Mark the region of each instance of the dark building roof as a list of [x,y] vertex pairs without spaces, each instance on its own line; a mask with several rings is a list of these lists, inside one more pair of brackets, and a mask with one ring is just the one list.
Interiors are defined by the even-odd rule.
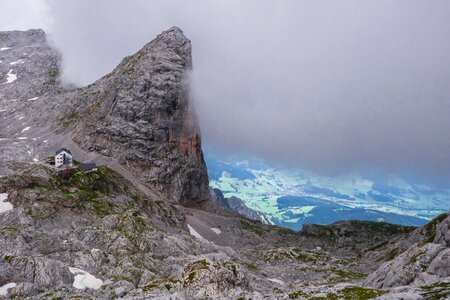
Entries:
[[96,164],[94,163],[82,163],[81,165],[80,163],[80,168],[84,171],[89,171],[94,169],[97,168]]
[[71,151],[65,148],[61,148],[56,151],[56,155],[57,155],[62,152],[64,151],[70,154],[71,154]]

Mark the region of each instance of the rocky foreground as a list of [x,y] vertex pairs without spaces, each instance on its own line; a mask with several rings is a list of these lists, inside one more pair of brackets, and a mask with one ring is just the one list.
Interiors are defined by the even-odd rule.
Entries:
[[[245,218],[229,208],[245,211],[240,202],[210,197],[198,126],[190,99],[186,74],[191,67],[191,44],[179,28],[171,28],[121,63],[114,71],[91,85],[80,89],[63,88],[58,80],[60,57],[47,43],[45,33],[39,30],[0,33],[0,280],[0,296],[9,299],[394,299],[450,299],[450,216],[443,214],[422,228],[359,221],[341,222],[326,226],[308,224],[300,233]],[[59,178],[47,159],[60,146],[70,148],[78,161],[93,161],[101,166],[96,172],[85,173],[73,168],[68,179]]]

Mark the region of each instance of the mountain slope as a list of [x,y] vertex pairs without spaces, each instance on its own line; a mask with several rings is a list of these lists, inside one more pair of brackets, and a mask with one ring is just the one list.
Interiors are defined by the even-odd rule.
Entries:
[[[396,293],[385,287],[371,287],[369,273],[383,271],[382,265],[427,238],[448,248],[448,226],[440,219],[420,229],[377,222],[341,222],[327,226],[309,225],[300,233],[245,218],[209,200],[206,171],[202,156],[198,126],[187,95],[185,74],[190,66],[190,44],[178,28],[170,28],[136,54],[125,59],[114,71],[87,87],[68,90],[61,86],[55,72],[47,72],[59,64],[59,55],[47,45],[43,31],[11,32],[3,33],[0,46],[1,76],[8,82],[0,86],[1,103],[5,106],[0,123],[0,297],[24,299],[315,299],[367,299]],[[78,169],[69,170],[67,178],[61,178],[49,163],[56,147],[69,147],[77,161],[96,161],[99,166],[96,172],[85,173]],[[437,268],[426,270],[435,273],[429,284],[444,284],[450,279]],[[23,52],[28,54],[19,68],[13,63],[22,58]],[[429,294],[435,292],[434,287],[424,287]],[[413,286],[413,293],[426,293]]]
[[[6,149],[0,155],[1,160],[30,161],[51,155],[54,150],[62,146],[72,149],[76,156],[81,159],[106,163],[130,179],[147,187],[150,192],[173,202],[191,206],[201,205],[209,198],[208,179],[202,152],[198,125],[187,88],[187,73],[191,67],[191,45],[180,29],[173,27],[160,35],[135,54],[124,59],[114,71],[87,87],[67,91],[60,87],[58,79],[59,70],[54,68],[59,64],[59,55],[49,48],[43,31],[28,31],[24,33],[5,33],[5,44],[12,47],[1,52],[8,53],[1,65],[12,64],[8,60],[22,60],[20,68],[14,65],[13,70],[18,76],[17,80],[2,86],[2,100],[6,107],[4,112],[8,117],[0,121],[2,128],[0,132]],[[21,37],[22,44],[12,43],[17,34]],[[26,65],[31,74],[25,74],[20,70]],[[51,74],[51,78],[41,77],[42,72]],[[21,58],[24,51],[29,51],[27,58]],[[34,85],[33,76],[41,79]],[[41,49],[43,49],[46,56],[42,58]],[[41,58],[35,64],[36,56]]]

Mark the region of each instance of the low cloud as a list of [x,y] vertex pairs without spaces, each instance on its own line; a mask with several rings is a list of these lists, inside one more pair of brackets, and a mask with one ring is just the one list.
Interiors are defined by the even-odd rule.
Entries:
[[261,0],[181,1],[121,1],[117,0],[81,1],[48,0],[47,4],[53,24],[50,30],[53,42],[64,53],[64,80],[80,85],[88,84],[113,69],[123,57],[136,51],[162,31],[173,25],[179,26],[192,41],[194,61],[193,90],[205,143],[234,152],[245,152],[272,160],[305,166],[324,172],[336,173],[372,169],[388,172],[419,175],[430,180],[447,182],[450,175],[450,41],[450,2],[442,0],[431,1],[401,0],[362,1],[356,0],[334,1]]

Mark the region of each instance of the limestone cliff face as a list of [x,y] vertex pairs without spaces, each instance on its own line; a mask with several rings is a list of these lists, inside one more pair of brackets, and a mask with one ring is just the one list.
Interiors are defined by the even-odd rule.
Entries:
[[[428,284],[434,284],[444,279],[447,280],[450,276],[450,214],[442,214],[434,219],[430,222],[422,227],[417,229],[394,246],[392,250],[399,253],[394,259],[383,264],[374,272],[365,279],[364,284],[366,286],[378,288],[389,288],[409,285],[414,286],[420,286]],[[450,292],[448,289],[441,295],[450,296]],[[409,246],[406,250],[400,253],[405,244]]]
[[191,44],[180,29],[174,27],[161,34],[135,54],[124,59],[114,71],[90,86],[79,91],[78,98],[86,103],[78,123],[74,129],[74,140],[84,149],[117,158],[120,164],[135,174],[149,187],[170,200],[189,206],[197,206],[209,198],[207,170],[203,158],[199,128],[194,109],[190,98],[187,72],[192,68]]

